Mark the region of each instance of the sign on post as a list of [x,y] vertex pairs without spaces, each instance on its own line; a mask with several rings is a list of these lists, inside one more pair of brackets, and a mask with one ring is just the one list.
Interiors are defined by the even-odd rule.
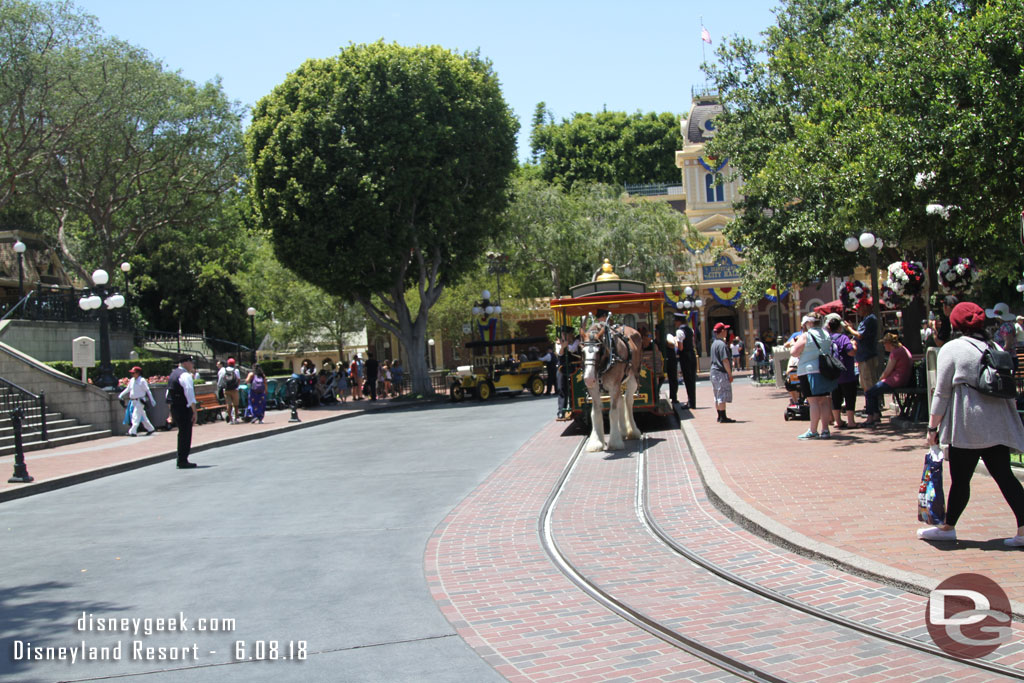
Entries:
[[72,340],[72,366],[81,368],[81,381],[86,384],[87,378],[87,368],[95,366],[95,340],[86,336],[82,336]]

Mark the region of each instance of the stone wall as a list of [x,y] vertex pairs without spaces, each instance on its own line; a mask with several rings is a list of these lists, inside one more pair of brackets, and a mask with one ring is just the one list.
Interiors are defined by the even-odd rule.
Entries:
[[0,376],[34,394],[44,392],[48,410],[62,412],[66,417],[78,419],[81,423],[92,425],[99,429],[110,429],[115,434],[125,434],[129,426],[122,424],[124,412],[117,399],[117,392],[103,390],[65,375],[5,343],[0,342]]
[[[99,323],[11,320],[7,320],[0,323],[0,341],[42,362],[62,360],[67,361],[72,360],[72,340],[81,336],[87,336],[95,339],[96,361],[100,358]],[[111,345],[111,360],[127,359],[133,348],[134,338],[131,331],[112,331],[110,335]]]

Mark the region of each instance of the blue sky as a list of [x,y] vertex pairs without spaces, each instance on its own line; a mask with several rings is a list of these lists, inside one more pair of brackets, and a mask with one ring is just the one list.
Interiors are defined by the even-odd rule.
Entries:
[[343,45],[381,40],[409,45],[436,44],[458,51],[477,49],[494,63],[506,100],[521,120],[520,157],[528,154],[527,130],[536,104],[543,100],[558,120],[575,112],[610,110],[685,113],[689,108],[691,87],[705,83],[699,67],[702,60],[701,16],[714,44],[706,47],[707,59],[724,34],[755,38],[774,21],[775,0],[756,0],[607,2],[603,0],[499,3],[441,0],[431,3],[400,0],[381,1],[297,0],[292,2],[189,0],[161,3],[144,0],[78,0],[78,6],[97,17],[105,32],[145,48],[171,68],[200,83],[219,76],[228,97],[251,106],[307,58],[333,56]]

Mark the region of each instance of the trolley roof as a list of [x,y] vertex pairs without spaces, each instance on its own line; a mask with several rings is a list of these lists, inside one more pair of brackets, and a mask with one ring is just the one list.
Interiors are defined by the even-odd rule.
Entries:
[[551,300],[550,304],[553,311],[561,311],[564,315],[579,316],[595,312],[598,308],[607,310],[613,313],[646,313],[650,312],[661,313],[665,299],[662,292],[617,292],[615,293],[601,293],[590,295],[556,299]]

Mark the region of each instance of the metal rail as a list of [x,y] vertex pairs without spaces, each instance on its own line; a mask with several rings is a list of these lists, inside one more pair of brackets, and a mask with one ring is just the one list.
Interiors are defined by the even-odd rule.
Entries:
[[[772,602],[858,633],[976,669],[1018,680],[1024,680],[1024,671],[982,659],[966,660],[950,655],[936,646],[869,626],[803,603],[747,580],[691,551],[670,536],[654,518],[650,511],[647,461],[648,437],[644,435],[637,453],[636,514],[647,532],[672,552],[733,585]],[[585,593],[611,611],[662,640],[720,668],[750,681],[781,681],[786,680],[742,662],[681,634],[635,610],[591,582],[560,550],[552,532],[551,521],[554,509],[581,455],[586,439],[582,439],[554,487],[540,515],[539,532],[542,546],[559,570]]]
[[[38,425],[41,440],[48,441],[47,432],[45,391],[37,395],[5,379],[0,378],[0,413],[4,414],[10,418],[13,412],[17,409],[21,410],[23,425],[28,426]],[[31,416],[29,410],[37,407],[39,411],[38,417]]]

